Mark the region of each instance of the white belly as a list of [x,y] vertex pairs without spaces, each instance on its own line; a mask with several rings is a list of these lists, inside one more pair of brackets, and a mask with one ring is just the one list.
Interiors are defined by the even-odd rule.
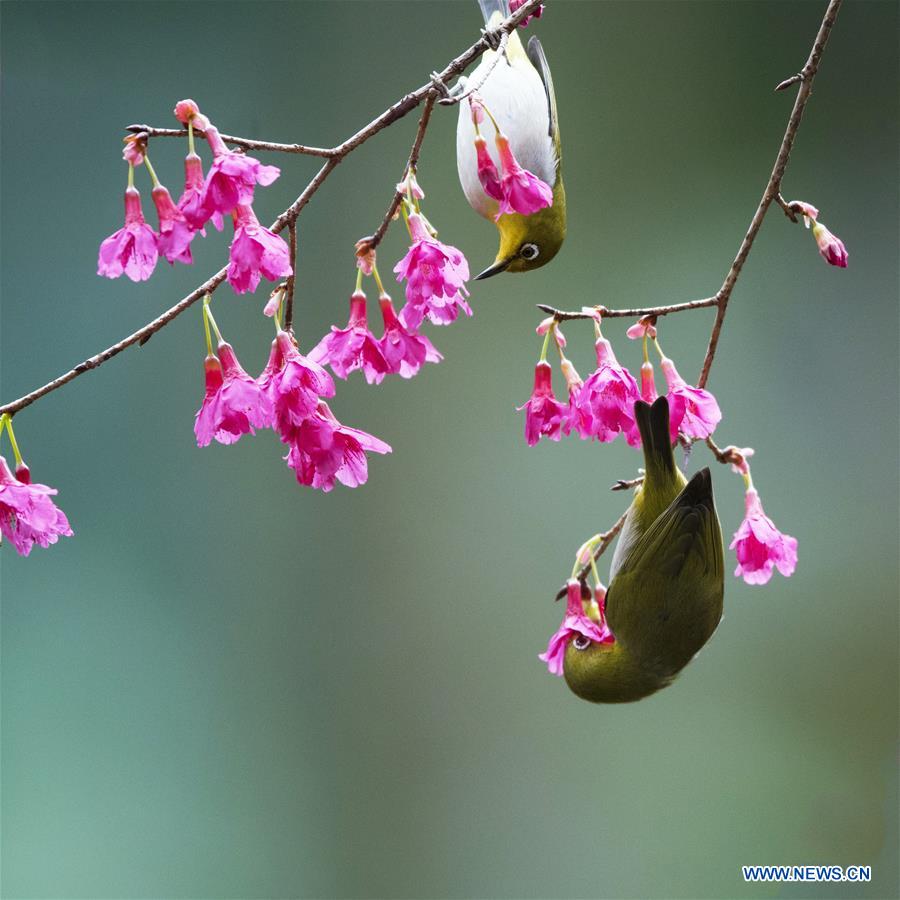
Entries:
[[[505,58],[499,61],[479,92],[487,107],[509,139],[511,147],[520,165],[536,175],[552,187],[556,182],[557,157],[551,137],[547,96],[539,74],[526,58],[517,58],[511,65]],[[457,163],[461,186],[470,205],[485,218],[493,218],[497,210],[497,202],[485,194],[478,180],[474,138],[475,134],[468,102],[464,100],[460,105],[457,133]],[[480,127],[494,162],[500,167],[493,139],[493,126],[487,118]],[[469,83],[476,83],[495,54],[486,52],[480,64],[469,78]]]

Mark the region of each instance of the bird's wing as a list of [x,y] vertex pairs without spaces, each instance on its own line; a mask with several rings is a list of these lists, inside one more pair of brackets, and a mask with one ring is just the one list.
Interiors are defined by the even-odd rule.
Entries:
[[532,36],[528,43],[526,51],[529,59],[541,77],[547,98],[549,119],[549,134],[555,146],[558,160],[559,159],[561,143],[560,138],[556,100],[552,77],[547,59],[540,41],[536,36]]
[[708,469],[698,472],[669,506],[633,545],[623,560],[617,572],[616,578],[628,577],[637,570],[659,574],[668,579],[679,578],[686,566],[696,566],[696,575],[710,574],[719,578],[724,568],[720,530],[712,496],[710,475]]

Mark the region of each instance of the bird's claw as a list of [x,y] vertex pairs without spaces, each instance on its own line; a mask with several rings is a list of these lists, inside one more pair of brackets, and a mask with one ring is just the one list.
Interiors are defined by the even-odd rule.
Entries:
[[499,48],[503,39],[503,34],[497,30],[491,29],[482,29],[481,32],[482,37],[491,49],[496,52]]
[[431,83],[433,87],[445,100],[451,96],[451,90],[446,85],[441,76],[438,72],[434,71],[431,74]]

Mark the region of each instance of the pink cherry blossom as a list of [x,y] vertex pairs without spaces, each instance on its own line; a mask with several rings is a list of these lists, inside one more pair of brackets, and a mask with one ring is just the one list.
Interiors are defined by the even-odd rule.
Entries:
[[318,364],[300,353],[292,336],[280,329],[272,346],[269,361],[257,382],[271,402],[273,411],[273,426],[284,442],[290,441],[296,428],[316,412],[320,398],[334,396],[335,388],[331,376]]
[[290,451],[285,458],[289,466],[294,470],[298,482],[327,492],[333,489],[336,480],[349,487],[355,487],[365,483],[368,476],[366,452],[385,454],[391,452],[391,446],[363,431],[343,426],[336,418],[325,401],[320,401],[314,414],[304,420],[292,434]]
[[605,621],[604,609],[605,593],[600,589],[597,594],[600,619],[599,623],[585,615],[582,599],[582,590],[580,582],[571,578],[567,583],[567,605],[565,615],[561,626],[551,637],[546,651],[537,658],[547,663],[549,673],[559,676],[564,675],[564,666],[565,654],[570,641],[576,635],[580,635],[596,643],[611,644],[615,642],[615,638]]
[[[530,21],[541,17],[545,8],[543,3],[537,5],[537,7],[534,12],[525,16],[519,24],[519,27],[523,28],[527,26]],[[510,14],[515,13],[523,4],[527,0],[510,0],[509,6]]]
[[551,187],[529,171],[522,168],[515,158],[506,136],[498,132],[495,139],[500,159],[502,173],[500,181],[500,189],[499,208],[496,219],[504,214],[515,213],[523,215],[530,215],[541,209],[551,206],[553,202],[553,192]]
[[253,203],[255,184],[266,186],[275,181],[281,173],[278,167],[264,165],[254,158],[228,149],[215,126],[210,125],[204,132],[215,157],[206,179],[202,201],[205,212],[209,215],[217,211],[226,215],[240,205],[246,206]]
[[568,405],[556,400],[552,388],[552,368],[547,361],[539,361],[535,366],[534,387],[530,399],[517,410],[526,410],[525,435],[528,446],[535,446],[543,435],[553,440],[559,441],[568,419]]
[[379,299],[384,325],[384,333],[377,343],[386,362],[389,372],[407,379],[415,376],[426,362],[439,363],[443,358],[427,337],[420,334],[415,330],[405,328],[398,318],[390,297],[386,294],[382,294]]
[[213,439],[225,445],[234,443],[245,433],[255,434],[255,428],[264,428],[272,425],[273,415],[272,402],[256,381],[247,374],[238,361],[231,345],[221,340],[217,348],[218,360],[208,356],[204,366],[206,379],[204,400],[195,418],[195,430],[198,446],[207,446]]
[[127,187],[125,194],[125,225],[103,241],[100,247],[98,261],[98,275],[113,278],[120,277],[123,273],[133,281],[137,282],[147,280],[152,274],[158,259],[157,235],[145,221],[143,216],[139,191],[133,187]]
[[491,156],[484,138],[480,135],[476,135],[474,142],[476,150],[477,172],[479,180],[483,189],[488,196],[498,201],[503,199],[503,191],[501,185],[501,176]]
[[408,218],[412,244],[407,254],[394,268],[398,281],[406,280],[406,304],[400,314],[401,322],[409,329],[416,329],[426,315],[434,324],[447,324],[455,320],[461,310],[470,317],[472,312],[464,298],[467,293],[465,283],[469,277],[468,263],[462,253],[456,248],[442,243],[430,234],[421,214],[411,213]]
[[338,377],[346,379],[350,372],[361,368],[368,383],[380,383],[390,369],[378,341],[369,329],[367,320],[366,297],[361,289],[350,295],[350,313],[347,328],[341,329],[333,325],[329,334],[325,335],[309,355],[309,359],[321,365],[329,365]]
[[[684,416],[686,404],[685,396],[679,392],[667,397],[669,404],[669,414],[670,438],[673,444],[677,441],[679,427]],[[651,405],[658,397],[655,381],[653,364],[648,360],[641,365],[641,382],[640,399]],[[640,435],[635,424],[635,430],[626,436],[630,445],[637,447],[641,445]]]
[[239,203],[234,212],[234,237],[230,247],[227,279],[236,293],[245,293],[256,289],[262,276],[271,281],[293,274],[289,247],[282,238],[260,224],[251,206]]
[[205,182],[201,158],[195,153],[189,153],[185,158],[184,164],[185,174],[185,187],[177,205],[191,227],[205,235],[204,227],[207,221],[212,221],[217,230],[222,231],[224,219],[222,213],[217,211],[211,213],[204,209],[202,202]]
[[765,514],[757,491],[752,487],[747,490],[745,500],[745,516],[730,545],[730,549],[735,549],[738,562],[734,575],[743,577],[745,583],[761,585],[769,582],[774,568],[787,577],[793,574],[796,566],[798,542],[796,538],[781,533]]
[[678,411],[682,410],[677,427],[686,437],[704,439],[712,435],[722,416],[718,403],[709,391],[688,385],[680,375],[671,359],[663,358],[661,364],[668,387],[668,398],[670,409],[670,420],[678,416]]
[[848,266],[848,253],[845,246],[841,240],[827,229],[825,225],[817,221],[812,227],[812,234],[816,241],[821,256],[831,265],[843,268]]
[[595,341],[597,368],[585,381],[573,402],[574,425],[584,438],[592,438],[600,442],[612,442],[620,432],[624,434],[629,443],[635,445],[640,442],[633,411],[635,401],[641,398],[636,381],[630,373],[618,363],[609,341],[602,336]]
[[71,536],[73,532],[65,515],[50,498],[58,492],[54,489],[42,484],[30,483],[30,474],[25,466],[16,467],[24,469],[21,479],[14,476],[4,458],[0,456],[0,533],[10,541],[20,555],[27,557],[35,543],[44,548],[57,542],[59,536]]
[[159,252],[172,264],[177,261],[190,265],[193,261],[190,246],[196,232],[188,223],[184,215],[174,203],[168,189],[162,185],[158,185],[152,189],[152,198],[157,210],[159,222],[158,245]]

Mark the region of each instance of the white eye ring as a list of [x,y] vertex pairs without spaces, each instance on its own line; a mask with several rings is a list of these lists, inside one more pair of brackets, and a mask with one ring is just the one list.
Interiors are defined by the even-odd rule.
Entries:
[[540,254],[540,249],[535,243],[524,243],[519,251],[521,257],[527,261],[535,260]]
[[577,634],[574,638],[572,642],[576,650],[586,650],[592,643],[591,639],[581,634]]

